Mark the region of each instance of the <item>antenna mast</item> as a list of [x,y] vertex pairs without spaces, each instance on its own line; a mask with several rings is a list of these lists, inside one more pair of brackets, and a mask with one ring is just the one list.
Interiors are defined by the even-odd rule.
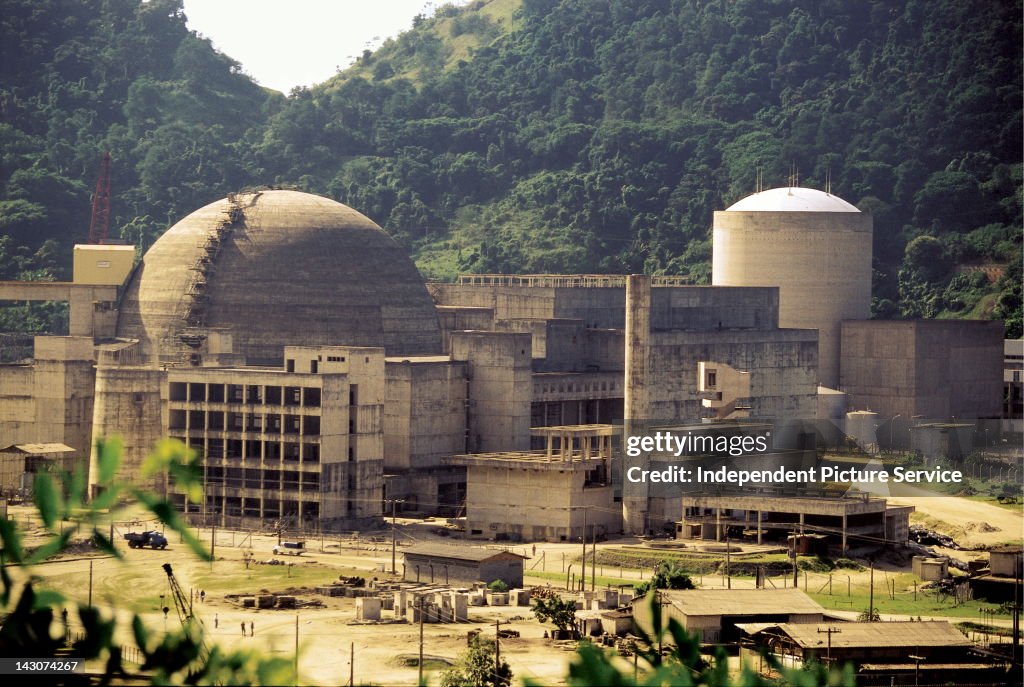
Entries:
[[91,220],[89,232],[89,244],[102,244],[106,242],[109,232],[110,208],[110,175],[111,157],[109,152],[104,152],[100,162],[99,174],[93,198]]

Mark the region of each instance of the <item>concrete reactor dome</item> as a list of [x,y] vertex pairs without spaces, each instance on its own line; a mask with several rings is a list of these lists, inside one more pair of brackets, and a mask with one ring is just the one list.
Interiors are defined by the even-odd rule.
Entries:
[[768,189],[748,196],[730,206],[726,211],[799,212],[860,212],[855,206],[836,196],[814,189],[798,187]]
[[436,354],[442,350],[436,309],[412,260],[380,227],[359,212],[330,199],[294,191],[270,190],[229,196],[197,210],[170,228],[147,252],[128,283],[119,308],[118,337],[141,339],[145,353],[167,360],[202,349],[213,332],[229,335],[235,352],[244,355],[248,364],[280,364],[284,345],[344,345],[384,347],[389,355]]
[[873,222],[871,216],[838,197],[813,189],[794,187],[767,190],[744,198],[723,211],[714,212],[712,283],[717,286],[779,286],[779,326],[787,328],[817,329],[819,333],[819,383],[837,389],[839,382],[840,332],[842,320],[867,320],[870,315]]

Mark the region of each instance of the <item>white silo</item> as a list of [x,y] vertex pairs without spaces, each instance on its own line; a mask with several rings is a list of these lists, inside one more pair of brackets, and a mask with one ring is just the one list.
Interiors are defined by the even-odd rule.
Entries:
[[779,323],[781,327],[819,330],[819,384],[836,389],[839,381],[840,329],[842,320],[862,320],[870,317],[873,219],[849,203],[831,194],[809,188],[791,187],[766,190],[746,197],[725,210],[714,213],[713,248],[713,284],[724,286],[778,286],[780,290]]

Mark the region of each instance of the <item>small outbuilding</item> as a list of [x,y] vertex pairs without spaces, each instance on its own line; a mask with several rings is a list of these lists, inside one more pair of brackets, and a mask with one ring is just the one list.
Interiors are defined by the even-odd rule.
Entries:
[[[739,641],[740,632],[736,627],[743,623],[815,623],[823,621],[824,609],[800,589],[718,589],[664,590],[658,591],[663,623],[674,617],[690,634],[696,633],[702,643],[726,643]],[[652,633],[651,609],[645,596],[632,601],[635,625],[648,633]]]
[[6,492],[31,489],[35,474],[50,469],[71,472],[74,466],[75,450],[62,443],[26,443],[11,445],[0,449],[0,487]]
[[445,545],[422,544],[407,548],[404,552],[403,579],[425,582],[450,584],[459,583],[469,584],[477,582],[488,584],[496,580],[501,580],[510,588],[523,586],[524,556],[509,551],[467,546],[461,547]]

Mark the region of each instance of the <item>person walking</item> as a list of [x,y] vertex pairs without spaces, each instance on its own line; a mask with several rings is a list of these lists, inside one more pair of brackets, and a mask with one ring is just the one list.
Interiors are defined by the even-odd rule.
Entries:
[[252,622],[250,622],[250,628],[249,626],[250,632],[250,636],[254,636],[254,623]]
[[219,626],[219,615],[217,614],[215,614],[214,624],[216,630]]
[[241,622],[241,628],[243,638],[245,635],[246,637],[245,625],[244,621]]

